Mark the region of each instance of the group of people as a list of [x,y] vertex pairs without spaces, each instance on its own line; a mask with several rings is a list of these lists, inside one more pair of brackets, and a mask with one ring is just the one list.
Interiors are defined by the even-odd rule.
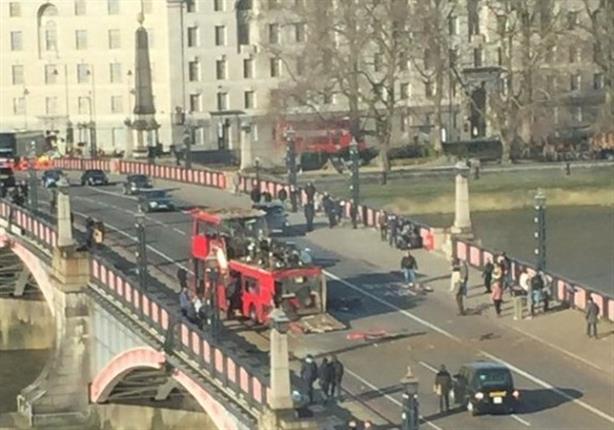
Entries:
[[380,232],[380,237],[382,241],[387,241],[391,247],[401,249],[412,249],[422,247],[422,240],[418,232],[418,228],[412,223],[394,214],[389,214],[385,211],[380,211],[378,219],[378,225]]
[[319,203],[316,200],[318,196],[316,188],[312,182],[308,182],[305,187],[306,201],[303,208],[306,222],[306,228],[307,232],[311,232],[314,228],[313,224],[316,212],[321,208],[327,217],[329,228],[333,228],[338,224],[342,214],[340,203],[330,196],[328,192],[324,192]]
[[341,396],[341,387],[344,371],[344,366],[335,355],[323,358],[322,362],[318,366],[313,356],[309,353],[303,361],[300,373],[301,379],[304,385],[304,394],[308,399],[310,404],[314,404],[314,385],[317,380],[322,391],[323,401],[325,403]]
[[180,311],[183,317],[200,328],[202,329],[204,324],[207,320],[208,317],[207,312],[207,306],[205,306],[205,300],[201,292],[194,294],[187,286],[187,281],[182,287],[179,297]]
[[18,206],[23,207],[28,200],[29,187],[28,186],[27,181],[23,180],[18,183],[13,188],[9,189],[3,181],[0,181],[0,198],[9,198],[12,203]]
[[[106,230],[103,222],[99,220],[95,220],[91,217],[87,217],[85,222],[86,232],[86,245],[87,249],[91,249],[95,248],[103,243],[106,232]],[[72,224],[74,216],[71,212],[71,222]]]

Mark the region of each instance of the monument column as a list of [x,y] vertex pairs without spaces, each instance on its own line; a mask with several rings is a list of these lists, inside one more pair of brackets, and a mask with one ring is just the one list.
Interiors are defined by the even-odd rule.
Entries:
[[451,229],[451,233],[457,235],[461,235],[467,238],[472,238],[472,228],[470,214],[468,177],[470,168],[463,162],[458,162],[455,166],[456,173],[455,178],[455,213],[454,224]]

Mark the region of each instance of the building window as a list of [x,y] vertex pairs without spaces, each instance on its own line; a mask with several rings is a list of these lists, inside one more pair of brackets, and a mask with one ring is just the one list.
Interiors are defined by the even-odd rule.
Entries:
[[580,89],[581,83],[581,75],[579,74],[575,74],[570,76],[570,90],[572,91],[576,91]]
[[57,112],[57,97],[46,97],[45,102],[45,111],[47,115],[55,115]]
[[583,120],[583,111],[582,106],[575,106],[573,109],[573,115],[576,122],[582,122]]
[[280,68],[280,63],[281,63],[279,58],[271,58],[270,61],[270,77],[280,77],[281,67]]
[[112,96],[111,99],[111,113],[123,113],[123,103],[122,96]]
[[121,48],[121,33],[119,29],[112,29],[108,31],[108,41],[109,49],[117,49]]
[[279,44],[280,42],[280,35],[279,24],[275,23],[268,25],[269,43],[272,44]]
[[120,63],[111,63],[110,66],[110,82],[113,83],[120,83],[122,80],[122,68]]
[[604,88],[605,81],[604,80],[604,75],[601,73],[595,73],[593,77],[593,87],[595,90],[599,90]]
[[556,45],[551,45],[553,46],[548,47],[546,53],[546,62],[551,63],[555,61],[556,53],[557,49]]
[[239,45],[249,45],[250,43],[250,28],[249,23],[245,22],[239,22],[237,31],[238,35],[238,41]]
[[425,84],[425,96],[428,97],[432,97],[433,95],[433,87],[431,82],[430,81],[426,81]]
[[219,59],[221,60],[216,60],[216,79],[221,80],[226,79],[227,69],[227,64],[225,59]]
[[579,17],[578,12],[574,11],[571,11],[567,13],[568,29],[572,30],[573,29],[579,24]]
[[16,97],[18,98],[13,98],[13,113],[16,115],[21,115],[25,114],[25,97]]
[[9,16],[12,17],[20,17],[21,15],[21,4],[17,2],[10,2],[9,5]]
[[45,31],[45,50],[49,51],[53,51],[57,50],[57,34],[55,26],[53,23],[48,23],[49,29],[48,27]]
[[295,42],[300,43],[305,42],[305,23],[295,23],[294,26],[294,30]]
[[193,112],[200,112],[201,110],[201,95],[199,94],[191,94],[189,99],[190,101],[190,111]]
[[74,14],[77,16],[82,16],[86,14],[86,0],[75,0],[74,5]]
[[24,69],[23,65],[13,65],[12,68],[12,84],[15,85],[19,85],[24,84]]
[[453,67],[456,65],[458,57],[458,54],[456,49],[449,49],[448,52],[448,58],[449,64],[452,68]]
[[222,25],[220,26],[215,26],[215,45],[218,46],[225,46],[226,44],[226,27]]
[[253,91],[245,91],[244,94],[244,108],[247,109],[251,109],[255,108],[255,92]]
[[22,32],[20,31],[11,31],[10,36],[11,50],[14,51],[21,51],[23,48],[22,36]]
[[569,48],[569,61],[570,63],[574,63],[581,62],[581,51],[577,48],[573,46]]
[[143,13],[146,14],[151,14],[153,10],[153,0],[143,0]]
[[200,64],[198,60],[193,60],[195,61],[190,61],[188,64],[188,72],[189,76],[188,77],[191,82],[199,81],[200,79]]
[[474,66],[474,67],[479,68],[477,67],[482,67],[483,57],[483,52],[481,48],[476,48],[473,50]]
[[468,10],[468,32],[469,36],[476,35],[480,34],[480,24],[479,9],[478,0],[468,0],[467,6]]
[[458,18],[455,16],[450,16],[448,19],[448,31],[449,35],[457,35],[458,33]]
[[45,75],[45,83],[48,84],[56,84],[57,82],[57,70],[55,65],[45,65],[44,71]]
[[296,73],[298,76],[302,76],[304,74],[305,68],[305,61],[303,57],[298,57],[296,61]]
[[85,96],[83,96],[78,98],[78,113],[81,115],[85,115],[90,114],[90,98]]
[[188,47],[198,47],[199,35],[198,27],[194,26],[195,27],[188,27],[187,32],[187,43]]
[[89,65],[87,64],[78,64],[77,67],[77,82],[80,83],[85,83],[89,82]]
[[224,11],[225,7],[224,0],[213,0],[213,5],[214,11]]
[[107,0],[107,10],[109,15],[115,15],[119,14],[119,0]]
[[409,96],[410,88],[409,83],[401,83],[400,88],[400,99],[405,100],[409,98]]
[[76,30],[76,49],[78,50],[82,50],[87,49],[87,30]]
[[243,76],[245,79],[249,79],[253,78],[253,61],[251,58],[247,58],[243,60]]
[[224,111],[228,109],[228,94],[224,92],[221,92],[217,93],[217,109],[220,111]]
[[503,63],[503,51],[501,47],[498,47],[497,50],[497,63],[498,65],[502,65]]
[[188,13],[195,13],[197,9],[196,8],[196,0],[186,0],[186,9]]

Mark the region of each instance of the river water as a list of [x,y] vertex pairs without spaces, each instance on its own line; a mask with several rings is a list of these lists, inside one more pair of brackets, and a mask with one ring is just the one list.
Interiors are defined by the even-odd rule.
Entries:
[[[599,206],[577,206],[573,207],[547,207],[546,217],[547,241],[547,270],[561,275],[614,296],[614,208]],[[480,212],[473,212],[471,216],[475,234],[485,247],[506,251],[511,256],[530,262],[534,262],[535,240],[533,236],[535,225],[533,221],[534,212],[532,208],[515,210]],[[434,226],[450,226],[453,221],[453,214],[427,214],[415,216],[416,219]]]

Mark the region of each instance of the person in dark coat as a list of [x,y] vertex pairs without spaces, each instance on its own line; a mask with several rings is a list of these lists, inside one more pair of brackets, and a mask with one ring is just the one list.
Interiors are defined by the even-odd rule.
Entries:
[[391,214],[388,218],[388,233],[389,245],[394,248],[396,246],[398,231],[398,220],[396,216]]
[[484,267],[483,271],[482,276],[484,280],[484,285],[486,289],[486,293],[491,293],[492,275],[494,269],[494,265],[490,259],[488,259]]
[[87,217],[85,222],[86,232],[86,248],[91,249],[93,245],[94,241],[94,232],[95,224],[94,220],[90,217]]
[[327,358],[324,358],[318,370],[318,374],[319,384],[322,390],[324,398],[324,403],[330,397],[329,392],[331,381],[332,383],[333,371],[332,365]]
[[315,200],[316,189],[312,182],[308,182],[305,188],[305,192],[307,197],[307,202],[313,204],[314,204]]
[[386,212],[385,211],[381,211],[379,215],[378,222],[379,227],[380,231],[380,237],[383,242],[387,239],[387,232],[388,222],[387,220],[388,216]]
[[302,364],[300,375],[305,387],[306,394],[309,399],[309,404],[313,403],[313,385],[318,377],[318,369],[313,357],[311,354],[308,354]]
[[439,398],[440,413],[447,413],[449,410],[449,393],[452,386],[452,380],[451,376],[443,363],[435,377],[434,389]]
[[184,289],[188,287],[187,282],[187,272],[183,267],[179,267],[177,271],[177,278],[181,288]]
[[404,276],[405,283],[408,287],[412,287],[414,285],[416,278],[416,271],[418,267],[417,262],[415,258],[408,249],[405,256],[402,257],[400,265]]
[[589,297],[587,301],[585,318],[587,323],[587,334],[589,338],[593,337],[596,339],[598,338],[597,331],[597,326],[599,314],[600,310],[598,305],[593,301],[592,297]]
[[333,228],[336,224],[336,219],[334,203],[332,199],[328,193],[325,193],[322,200],[322,205],[325,213],[328,218],[329,222],[329,228]]
[[342,363],[338,359],[336,355],[333,355],[331,359],[332,375],[330,390],[330,398],[341,398],[341,386],[344,373],[344,367]]
[[261,192],[260,188],[258,184],[255,184],[252,188],[251,192],[250,193],[250,197],[253,203],[259,203],[261,199]]
[[304,209],[304,213],[306,221],[306,228],[307,232],[309,232],[313,231],[313,224],[315,213],[314,203],[309,201],[305,204]]

